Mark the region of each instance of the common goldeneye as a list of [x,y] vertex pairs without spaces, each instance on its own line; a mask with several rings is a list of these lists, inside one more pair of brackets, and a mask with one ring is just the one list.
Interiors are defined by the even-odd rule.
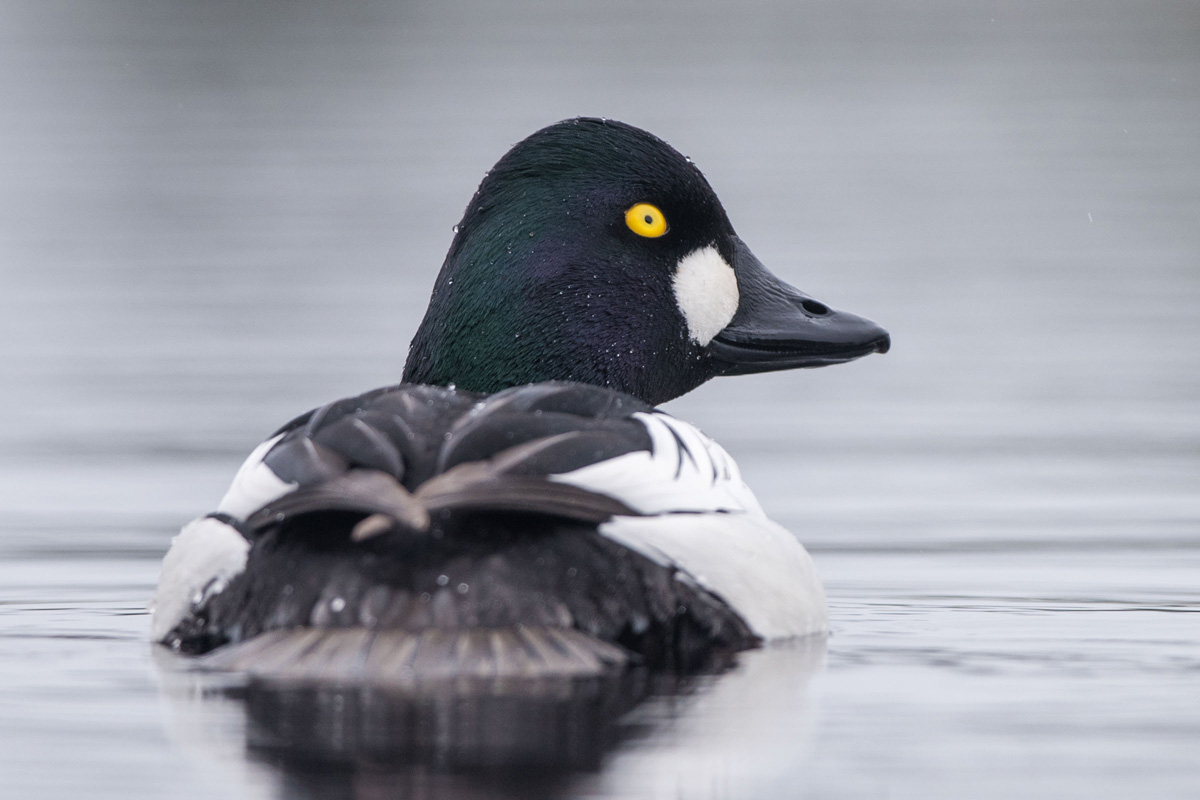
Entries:
[[871,321],[833,309],[776,279],[737,236],[712,188],[691,161],[648,132],[610,120],[573,119],[545,128],[514,146],[485,177],[459,224],[398,385],[329,403],[284,425],[250,454],[215,512],[186,525],[165,557],[155,602],[152,638],[220,665],[270,676],[387,682],[429,677],[593,674],[632,663],[686,670],[767,639],[812,634],[826,629],[825,596],[810,557],[795,537],[767,518],[727,452],[692,426],[654,408],[713,377],[836,364],[890,348],[889,334]]

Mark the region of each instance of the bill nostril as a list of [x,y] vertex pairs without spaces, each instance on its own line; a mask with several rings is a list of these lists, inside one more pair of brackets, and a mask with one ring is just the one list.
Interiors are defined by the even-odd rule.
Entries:
[[802,308],[807,312],[813,315],[820,316],[825,315],[829,313],[829,308],[820,302],[810,299],[804,299],[801,303]]

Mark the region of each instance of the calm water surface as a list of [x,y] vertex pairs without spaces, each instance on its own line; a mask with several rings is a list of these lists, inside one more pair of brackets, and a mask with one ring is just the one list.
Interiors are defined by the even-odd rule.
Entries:
[[[747,9],[708,3],[568,7],[558,4],[236,3],[0,1],[0,669],[0,796],[44,798],[567,797],[609,798],[1200,797],[1200,10],[1195,4],[770,2]],[[542,711],[530,733],[562,732],[531,753],[564,755],[520,769],[449,769],[445,761],[330,766],[282,749],[270,726],[289,719],[287,703],[246,685],[197,674],[148,643],[146,606],[166,544],[182,522],[211,508],[246,451],[283,420],[325,400],[395,381],[455,222],[481,175],[509,145],[540,126],[579,113],[620,118],[655,131],[697,160],[717,189],[740,233],[774,271],[825,301],[877,319],[894,333],[893,353],[831,370],[717,381],[668,406],[727,445],[768,510],[812,548],[830,595],[831,637],[746,654],[733,672],[650,690],[634,711],[597,723],[598,701]],[[435,699],[419,710],[443,755],[487,733],[487,711]],[[378,702],[344,694],[311,700],[330,740],[355,732],[345,720]]]

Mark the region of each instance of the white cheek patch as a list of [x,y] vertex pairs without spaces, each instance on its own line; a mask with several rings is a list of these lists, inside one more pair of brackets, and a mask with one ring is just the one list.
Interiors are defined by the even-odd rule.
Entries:
[[675,298],[688,327],[690,338],[702,346],[707,345],[732,319],[738,307],[739,294],[735,272],[712,245],[696,250],[682,258],[678,264],[673,283]]

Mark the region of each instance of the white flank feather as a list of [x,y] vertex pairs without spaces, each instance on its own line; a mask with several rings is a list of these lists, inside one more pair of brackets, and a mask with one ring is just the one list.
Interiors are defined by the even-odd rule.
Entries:
[[722,598],[764,639],[798,636],[824,631],[828,627],[825,594],[811,558],[794,536],[765,516],[756,498],[741,477],[738,467],[725,450],[691,425],[661,413],[637,413],[652,439],[652,452],[637,451],[550,478],[613,497],[647,517],[617,517],[599,527],[600,533],[666,566],[674,566],[700,586]]
[[826,631],[828,618],[824,590],[810,555],[790,532],[763,516],[741,514],[673,514],[647,517],[616,517],[600,526],[600,533],[666,566],[674,566],[700,586],[721,598],[742,617],[755,633],[767,639],[801,636]]
[[245,569],[250,544],[234,527],[212,517],[202,517],[187,524],[174,539],[163,561],[152,609],[151,636],[154,641],[161,641],[192,609],[223,590],[229,581]]
[[641,514],[657,514],[677,512],[739,512],[762,516],[763,512],[752,492],[742,479],[737,465],[724,449],[693,426],[665,414],[640,412],[633,415],[646,427],[652,442],[652,451],[637,451],[548,478],[616,498]]
[[262,461],[274,445],[282,438],[283,433],[263,442],[254,449],[238,470],[229,488],[220,503],[217,510],[243,521],[251,514],[271,502],[295,489],[297,484],[283,481]]

